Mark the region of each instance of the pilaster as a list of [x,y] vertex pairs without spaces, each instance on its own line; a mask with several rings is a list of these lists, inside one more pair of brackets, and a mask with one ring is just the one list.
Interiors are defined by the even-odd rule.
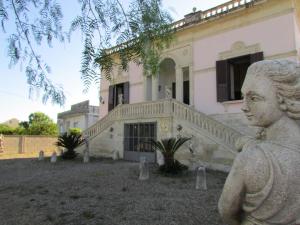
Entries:
[[175,73],[176,77],[176,99],[181,102],[183,101],[183,72],[181,67],[177,66],[176,69]]

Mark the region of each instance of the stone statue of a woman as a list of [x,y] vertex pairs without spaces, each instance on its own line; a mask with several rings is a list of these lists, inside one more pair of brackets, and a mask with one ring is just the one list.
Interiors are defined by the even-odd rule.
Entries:
[[294,62],[286,60],[266,60],[252,64],[249,68],[242,89],[244,100],[242,110],[247,118],[250,125],[259,127],[260,131],[256,138],[243,139],[239,144],[242,149],[235,159],[231,170],[228,176],[221,196],[219,202],[219,211],[225,223],[229,225],[300,225],[300,128],[295,120],[300,118],[300,67]]

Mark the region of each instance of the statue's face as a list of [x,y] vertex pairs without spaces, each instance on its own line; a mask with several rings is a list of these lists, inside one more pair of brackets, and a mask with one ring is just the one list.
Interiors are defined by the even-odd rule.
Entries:
[[281,118],[283,112],[279,108],[277,100],[275,88],[270,80],[266,77],[261,75],[262,76],[251,74],[247,74],[246,78],[242,87],[242,93],[244,97],[244,102],[242,108],[242,110],[247,118],[250,125],[254,126],[263,127],[268,127]]

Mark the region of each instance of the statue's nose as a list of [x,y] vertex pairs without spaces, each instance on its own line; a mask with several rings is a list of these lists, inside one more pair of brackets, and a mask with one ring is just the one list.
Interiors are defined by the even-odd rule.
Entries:
[[245,112],[249,112],[249,108],[245,100],[244,99],[241,109],[245,114]]

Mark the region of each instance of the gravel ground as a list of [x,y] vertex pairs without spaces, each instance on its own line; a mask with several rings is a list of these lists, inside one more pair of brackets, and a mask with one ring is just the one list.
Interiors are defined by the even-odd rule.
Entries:
[[59,161],[54,165],[49,163],[49,160],[40,162],[35,159],[0,160],[0,225],[7,225],[218,225],[222,224],[217,209],[217,203],[227,174],[208,171],[207,178],[208,191],[195,190],[195,176],[191,171],[179,177],[165,177],[157,174],[156,168],[152,165],[149,181],[138,181],[138,164],[124,161],[115,161],[104,159],[94,159],[90,164],[84,164],[79,160],[68,162]]

